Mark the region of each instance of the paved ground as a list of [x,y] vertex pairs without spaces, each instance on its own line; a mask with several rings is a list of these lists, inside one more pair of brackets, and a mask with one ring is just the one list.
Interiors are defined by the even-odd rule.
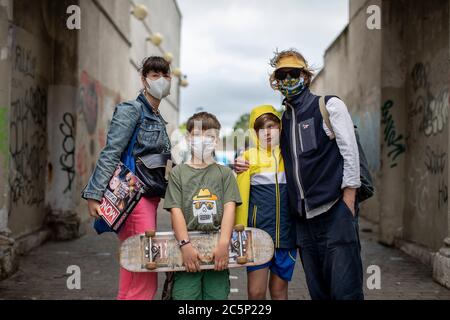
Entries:
[[[105,234],[98,237],[90,228],[87,235],[74,241],[66,242],[49,242],[29,254],[21,259],[20,269],[13,277],[0,282],[0,299],[114,299],[116,294],[118,273],[117,246],[117,240],[113,234]],[[421,264],[398,250],[382,246],[375,241],[373,232],[367,232],[372,227],[367,222],[361,221],[361,236],[364,267],[366,271],[369,265],[378,265],[381,270],[381,290],[369,290],[365,287],[366,299],[450,299],[450,290],[444,288],[432,281],[430,268]],[[307,290],[303,270],[299,261],[289,291],[290,299],[310,299]],[[229,299],[247,299],[246,290],[246,276],[243,269],[234,269],[231,273],[231,281],[232,291]],[[68,277],[67,268],[72,265],[78,265],[81,270],[81,289],[68,290],[66,283]],[[158,219],[159,230],[167,230],[171,227],[167,213],[160,211]],[[164,274],[159,274],[159,286],[162,287],[164,280]],[[160,299],[160,289],[156,297]],[[366,273],[365,280],[370,275]]]

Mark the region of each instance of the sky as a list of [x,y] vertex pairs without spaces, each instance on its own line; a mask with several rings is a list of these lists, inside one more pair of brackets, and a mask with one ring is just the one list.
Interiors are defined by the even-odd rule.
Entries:
[[222,124],[223,134],[229,133],[233,125],[242,114],[249,112],[253,107],[263,104],[272,104],[279,110],[282,96],[269,86],[268,76],[273,71],[268,62],[276,49],[296,48],[304,55],[310,65],[318,70],[323,66],[323,53],[345,27],[348,22],[348,0],[322,0],[318,1],[296,0],[177,0],[182,14],[181,57],[181,69],[186,76],[190,86],[181,89],[180,106],[180,123],[185,122],[190,115],[201,110],[214,113]]

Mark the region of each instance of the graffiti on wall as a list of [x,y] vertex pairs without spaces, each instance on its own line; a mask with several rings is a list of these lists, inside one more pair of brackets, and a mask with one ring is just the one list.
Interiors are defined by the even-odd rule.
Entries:
[[99,82],[94,80],[90,77],[86,71],[83,71],[80,78],[79,103],[79,108],[83,115],[84,120],[86,124],[88,132],[91,135],[95,133],[97,126],[97,120],[99,113],[99,108],[102,103],[102,88]]
[[380,150],[379,152],[380,141],[379,143],[380,137],[379,133],[380,127],[380,112],[367,112],[359,114],[357,113],[352,115],[353,122],[357,127],[358,132],[360,136],[360,141],[364,151],[367,157],[368,164],[371,171],[378,171],[380,167]]
[[75,156],[76,162],[75,168],[77,176],[80,176],[80,182],[83,184],[87,182],[88,174],[94,170],[95,164],[98,156],[98,152],[106,145],[107,128],[112,116],[115,106],[119,103],[121,98],[119,94],[107,88],[85,71],[82,71],[80,78],[80,85],[78,97],[78,114],[86,126],[87,130],[81,130],[82,142],[77,148]]
[[22,96],[11,102],[10,143],[10,151],[12,170],[9,180],[9,184],[12,202],[17,203],[20,199],[24,204],[33,205],[43,202],[44,198],[43,185],[46,161],[45,155],[46,141],[46,132],[47,94],[45,90],[39,87],[31,87],[26,89]]
[[445,208],[446,204],[447,206],[448,198],[448,186],[445,179],[441,179],[438,186],[438,209]]
[[435,175],[441,175],[444,173],[445,165],[446,167],[447,152],[442,151],[438,150],[434,150],[429,146],[427,146],[425,154],[425,166],[430,174]]
[[75,175],[75,139],[74,137],[75,123],[73,115],[69,113],[64,113],[62,122],[59,127],[60,131],[63,136],[62,149],[62,153],[60,157],[60,162],[61,168],[67,175],[67,185],[63,192],[64,194],[72,189],[72,185]]
[[406,151],[406,146],[404,140],[405,140],[402,134],[398,134],[396,128],[394,120],[391,113],[391,109],[394,105],[393,101],[389,100],[384,103],[382,107],[382,117],[381,122],[384,127],[383,134],[384,132],[384,141],[387,145],[388,151],[387,155],[390,160],[390,167],[393,168],[397,166],[396,159]]
[[410,119],[418,119],[419,123],[419,130],[427,137],[435,135],[442,132],[448,121],[448,104],[449,99],[448,88],[442,89],[437,95],[433,95],[431,91],[431,86],[428,78],[429,66],[422,63],[417,63],[413,68],[411,72],[412,87],[415,95],[415,100],[410,103],[408,114]]
[[101,126],[98,130],[98,144],[100,149],[104,148],[104,147],[106,144],[106,133],[104,128],[102,127]]
[[19,45],[16,45],[14,70],[20,73],[24,76],[27,76],[34,80],[36,76],[37,59],[33,54],[31,49],[27,49],[23,48]]
[[13,72],[11,84],[11,99],[9,136],[10,172],[8,179],[10,198],[13,204],[21,203],[32,206],[43,203],[45,195],[45,184],[47,124],[47,92],[46,85],[37,80],[37,59],[32,50],[16,45],[13,60]]
[[76,176],[80,178],[76,182],[84,186],[90,175],[94,170],[100,150],[106,146],[108,126],[110,122],[116,105],[120,102],[121,95],[106,87],[100,82],[90,75],[86,71],[82,71],[80,77],[80,87],[78,93],[77,113],[78,119],[83,119],[81,125],[86,125],[87,130],[77,130],[77,136],[80,142],[77,146],[75,153],[75,168]]
[[430,176],[435,176],[434,179],[438,179],[437,190],[437,208],[440,209],[446,206],[448,199],[448,192],[447,179],[444,178],[446,165],[447,161],[447,153],[440,148],[433,149],[433,148],[427,145],[425,153],[425,160],[424,164],[427,171]]
[[77,175],[78,175],[83,178],[85,177],[88,172],[86,161],[87,161],[88,157],[85,143],[78,148],[78,149],[76,153],[76,169]]
[[410,198],[416,212],[421,216],[425,216],[436,210],[446,209],[448,201],[447,162],[448,157],[446,143],[441,143],[447,141],[446,137],[435,137],[442,133],[447,134],[448,111],[449,101],[448,88],[446,87],[433,91],[433,86],[430,80],[434,79],[430,75],[430,64],[419,62],[412,67],[410,75],[412,92],[411,101],[408,107],[408,119],[411,124],[412,131],[418,132],[423,138],[415,141],[415,146],[419,148],[413,158],[421,158],[423,162],[420,164],[413,161],[410,170],[409,182],[413,192]]
[[8,109],[4,107],[0,107],[0,153],[3,157],[4,161],[2,166],[6,173],[7,169],[8,159],[8,143],[9,131],[8,133],[9,126],[8,113]]
[[408,177],[409,187],[410,189],[408,193],[412,196],[407,197],[410,204],[414,210],[419,216],[423,217],[427,216],[430,211],[432,205],[430,201],[431,192],[428,186],[429,172],[421,166],[417,166],[416,163],[415,158],[412,158],[412,164],[409,171]]

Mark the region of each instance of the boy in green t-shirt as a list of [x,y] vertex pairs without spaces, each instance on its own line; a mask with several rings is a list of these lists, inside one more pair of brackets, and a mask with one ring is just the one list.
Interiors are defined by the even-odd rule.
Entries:
[[[176,272],[174,276],[174,283],[172,291],[173,300],[227,300],[230,291],[228,266],[228,248],[235,219],[235,207],[241,203],[239,191],[235,177],[231,170],[214,162],[214,151],[219,138],[220,124],[215,116],[206,112],[202,112],[193,115],[187,122],[187,138],[191,153],[190,160],[175,167],[170,174],[169,181],[164,201],[164,209],[169,210],[171,214],[172,227],[181,250],[184,264],[187,272]],[[188,231],[220,231],[221,232],[219,241],[214,251],[215,269],[200,271],[199,254],[189,241]]]

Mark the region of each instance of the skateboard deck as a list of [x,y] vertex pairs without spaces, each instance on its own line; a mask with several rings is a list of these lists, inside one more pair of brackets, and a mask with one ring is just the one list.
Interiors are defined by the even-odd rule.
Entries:
[[[160,232],[148,231],[144,234],[136,235],[127,239],[121,244],[120,253],[120,263],[123,268],[133,272],[155,272],[186,271],[183,264],[181,251],[173,232]],[[254,228],[245,228],[241,225],[234,228],[230,242],[229,251],[229,259],[228,268],[240,267],[258,265],[266,263],[272,259],[274,252],[274,245],[271,236],[263,230]],[[195,231],[189,233],[189,238],[191,243],[199,252],[201,269],[214,269],[213,252],[220,236],[220,232],[212,232],[208,233],[204,232]]]

